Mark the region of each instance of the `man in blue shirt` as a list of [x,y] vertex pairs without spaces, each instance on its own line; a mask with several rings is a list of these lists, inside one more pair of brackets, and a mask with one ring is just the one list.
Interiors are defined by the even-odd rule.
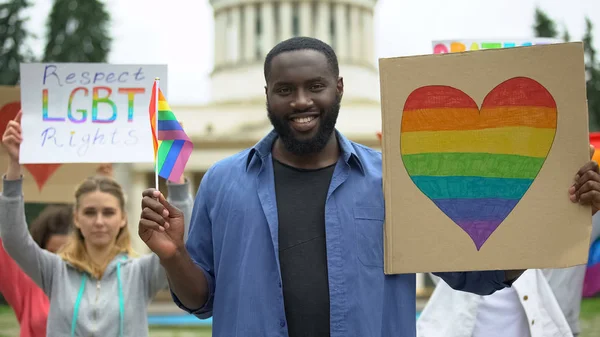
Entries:
[[[415,337],[415,274],[385,275],[383,271],[383,234],[384,206],[381,153],[350,141],[335,129],[344,87],[335,53],[327,44],[312,38],[298,37],[281,42],[266,57],[264,68],[267,111],[274,130],[253,147],[217,163],[204,175],[196,198],[187,243],[183,242],[183,221],[181,212],[167,203],[163,196],[153,189],[146,190],[143,196],[139,235],[159,257],[168,275],[174,300],[183,309],[201,318],[213,317],[213,337],[305,336],[358,337]],[[477,272],[448,272],[436,274],[455,289],[485,295],[510,285],[523,271],[481,271]],[[600,200],[598,166],[592,162],[582,168],[570,193],[572,200],[590,203]]]

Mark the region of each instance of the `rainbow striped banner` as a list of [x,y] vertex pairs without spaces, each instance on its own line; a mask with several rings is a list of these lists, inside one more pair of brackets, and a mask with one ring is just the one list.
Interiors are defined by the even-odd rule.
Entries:
[[149,112],[152,131],[154,151],[154,157],[156,166],[155,170],[157,175],[173,182],[178,182],[183,174],[186,165],[193,150],[193,144],[187,135],[171,110],[168,103],[158,85],[158,80],[153,84],[153,89]]

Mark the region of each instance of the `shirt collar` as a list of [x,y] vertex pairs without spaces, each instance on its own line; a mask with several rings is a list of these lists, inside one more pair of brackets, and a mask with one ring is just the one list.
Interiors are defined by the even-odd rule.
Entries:
[[[247,172],[253,161],[253,158],[257,157],[261,161],[270,154],[272,150],[272,146],[278,135],[274,129],[263,138],[250,149],[247,159],[246,166],[246,170]],[[353,146],[351,142],[336,129],[335,131],[344,161],[350,165],[353,161],[362,173],[365,174],[363,166],[354,146]]]

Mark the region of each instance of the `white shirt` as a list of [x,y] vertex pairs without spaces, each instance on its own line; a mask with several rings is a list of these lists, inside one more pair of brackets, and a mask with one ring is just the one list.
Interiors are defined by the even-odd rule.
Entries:
[[479,305],[472,337],[503,337],[507,336],[516,337],[531,337],[527,316],[519,299],[518,294],[515,289],[511,287],[498,291],[491,296],[483,296]]
[[[574,335],[578,335],[581,331],[579,321],[580,312],[584,279],[586,271],[586,264],[582,265],[559,269],[544,269],[543,272],[550,286],[554,293],[558,303],[562,310],[567,320],[570,325]],[[593,216],[593,222],[590,245],[600,236],[600,211]]]
[[[523,336],[538,337],[573,337],[571,330],[541,270],[537,269],[533,269],[525,271],[512,286],[512,290],[496,292],[484,300],[484,296],[454,290],[443,281],[439,282],[417,322],[417,337],[473,337],[474,332],[486,337],[495,336],[522,336],[511,334],[506,331],[524,331],[524,326],[522,322],[526,320],[529,333]],[[515,310],[515,296],[522,310]],[[504,316],[508,316],[511,323],[507,323]],[[515,313],[520,317],[516,320]]]

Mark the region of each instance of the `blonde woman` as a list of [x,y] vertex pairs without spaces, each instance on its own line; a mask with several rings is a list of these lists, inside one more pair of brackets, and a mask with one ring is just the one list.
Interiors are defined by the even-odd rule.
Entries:
[[[19,162],[19,150],[22,139],[19,113],[15,120],[9,122],[1,141],[9,156],[9,165],[3,180],[4,187],[0,199],[0,233],[6,250],[29,277],[46,293],[50,301],[47,330],[47,336],[100,336],[105,337],[148,336],[147,306],[158,291],[168,285],[165,273],[155,253],[136,258],[132,249],[125,211],[125,198],[121,186],[109,177],[99,176],[86,179],[75,191],[73,222],[75,227],[66,244],[55,254],[40,248],[34,241],[28,231],[25,219],[21,169]],[[193,201],[187,183],[179,184],[169,184],[169,196],[173,204],[185,213],[190,213]]]

